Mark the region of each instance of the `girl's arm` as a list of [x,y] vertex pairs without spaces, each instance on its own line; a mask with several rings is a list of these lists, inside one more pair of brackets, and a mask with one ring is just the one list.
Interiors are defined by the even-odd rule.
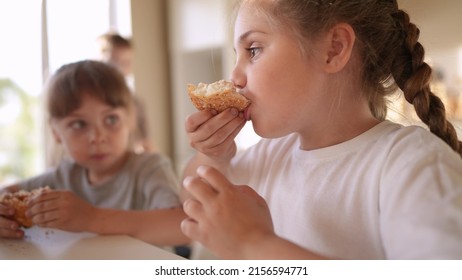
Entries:
[[230,161],[234,156],[237,149],[234,139],[243,127],[246,121],[242,115],[235,108],[225,110],[219,114],[208,111],[200,111],[190,115],[185,122],[185,129],[188,135],[189,141],[192,147],[197,150],[197,154],[189,161],[184,170],[183,177],[192,176],[196,175],[196,170],[199,166],[204,165],[212,166],[221,171],[225,171]]
[[99,208],[95,211],[95,215],[89,223],[87,231],[103,235],[114,235],[121,234],[128,235],[152,244],[162,246],[177,245],[181,245],[189,243],[189,239],[181,232],[180,223],[186,216],[181,208],[163,209],[140,211],[129,211]]
[[[185,122],[185,127],[191,146],[198,151],[189,161],[183,170],[183,179],[192,176],[196,176],[196,171],[199,166],[207,165],[215,168],[226,174],[230,161],[236,153],[237,149],[234,139],[245,124],[245,118],[235,109],[228,109],[219,114],[205,110],[189,115]],[[185,201],[190,196],[186,190],[182,189],[180,196],[181,201]]]
[[199,167],[197,177],[188,177],[184,183],[184,187],[192,195],[184,203],[184,210],[189,217],[182,222],[181,226],[184,233],[193,240],[200,242],[217,256],[226,259],[320,259],[324,258],[275,235],[269,209],[264,199],[248,186],[233,185],[216,169],[208,167]]
[[289,241],[279,237],[275,235],[270,235],[250,244],[240,253],[242,253],[239,257],[239,259],[248,259],[252,260],[267,259],[296,260],[323,260],[328,259],[305,249]]
[[143,211],[110,209],[95,207],[82,199],[70,191],[55,190],[48,192],[42,194],[30,202],[29,209],[26,214],[32,218],[34,224],[44,227],[55,228],[73,232],[91,232],[103,235],[129,235],[149,243],[161,246],[178,245],[185,244],[189,242],[188,238],[181,232],[180,223],[185,217],[183,210],[179,208],[147,210]]

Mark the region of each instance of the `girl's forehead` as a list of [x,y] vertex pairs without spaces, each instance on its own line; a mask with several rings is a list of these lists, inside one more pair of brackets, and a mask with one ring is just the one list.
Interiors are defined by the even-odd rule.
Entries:
[[86,103],[91,103],[98,104],[98,103],[102,105],[109,106],[103,99],[104,98],[100,97],[92,92],[85,91],[81,93],[81,105],[80,107],[84,105]]
[[107,103],[102,99],[92,95],[88,94],[83,94],[80,100],[80,105],[70,114],[89,109],[90,110],[96,110],[94,109],[101,110],[106,110],[113,109],[114,107]]
[[237,38],[243,34],[250,31],[263,31],[270,30],[271,26],[269,21],[268,16],[261,11],[257,11],[249,6],[245,5],[240,8],[235,21],[235,37]]

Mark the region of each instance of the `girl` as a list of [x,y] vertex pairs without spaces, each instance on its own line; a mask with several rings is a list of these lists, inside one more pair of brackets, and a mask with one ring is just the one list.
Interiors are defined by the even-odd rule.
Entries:
[[[443,103],[428,89],[431,69],[424,61],[423,47],[418,42],[419,31],[395,0],[242,0],[235,23],[234,45],[237,56],[231,80],[252,102],[243,115],[232,109],[216,115],[211,112],[196,112],[188,118],[185,125],[192,145],[198,152],[187,167],[183,184],[191,197],[184,201],[184,209],[189,218],[182,221],[182,230],[189,237],[200,242],[221,258],[282,258],[409,259],[462,258],[462,147],[451,124],[446,120]],[[403,91],[405,99],[414,105],[416,112],[433,134],[419,127],[404,127],[386,120],[386,96],[394,91],[397,85]],[[255,131],[265,139],[242,154],[236,154],[235,137],[247,119],[252,121]]]
[[[9,187],[10,191],[17,189],[31,189],[48,185],[55,190],[42,194],[31,202],[27,213],[37,225],[71,231],[87,231],[102,234],[128,234],[158,245],[170,245],[186,243],[187,239],[179,230],[180,222],[184,217],[175,189],[177,182],[169,160],[159,154],[136,154],[130,151],[130,139],[134,121],[133,103],[130,92],[122,75],[113,67],[102,62],[90,61],[82,61],[62,66],[51,79],[48,86],[48,100],[47,104],[53,136],[63,146],[70,158],[62,161],[56,168],[44,174]],[[8,219],[12,214],[11,210],[0,206],[0,235],[4,237],[21,238],[24,234],[15,222]]]

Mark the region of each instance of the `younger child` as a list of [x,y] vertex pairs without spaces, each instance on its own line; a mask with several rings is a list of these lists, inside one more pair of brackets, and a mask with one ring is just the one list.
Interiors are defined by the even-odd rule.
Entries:
[[[423,60],[425,51],[418,41],[419,31],[395,0],[243,0],[235,24],[234,46],[236,51],[236,63],[232,73],[232,81],[252,103],[242,115],[232,108],[219,114],[203,111],[192,114],[186,121],[186,129],[192,145],[198,152],[185,171],[184,187],[192,197],[184,201],[184,209],[189,218],[182,223],[183,233],[200,242],[221,258],[256,259],[273,258],[408,259],[462,259],[462,147],[451,124],[446,120],[444,105],[429,89],[431,69]],[[386,120],[386,96],[397,87],[403,90],[404,96],[433,134],[420,127],[404,127]],[[251,119],[256,132],[265,139],[241,154],[236,154],[235,137],[244,124],[246,119]]]
[[[131,151],[130,144],[134,123],[134,112],[132,96],[121,73],[114,67],[102,62],[92,61],[82,61],[62,66],[51,79],[47,89],[47,106],[53,135],[57,142],[63,146],[70,158],[62,161],[57,167],[43,174],[11,186],[7,190],[30,189],[49,185],[53,190],[42,194],[31,202],[27,213],[37,225],[71,231],[85,231],[103,234],[128,234],[158,245],[173,245],[185,243],[187,240],[179,229],[179,224],[184,215],[177,196],[177,181],[169,160],[160,154],[136,154]],[[7,219],[13,214],[11,209],[0,206],[0,237],[21,238],[24,233],[14,221]]]

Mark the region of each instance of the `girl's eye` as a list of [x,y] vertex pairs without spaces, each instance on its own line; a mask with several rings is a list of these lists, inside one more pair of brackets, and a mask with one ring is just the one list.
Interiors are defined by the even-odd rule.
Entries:
[[111,125],[112,126],[118,123],[119,119],[119,117],[115,115],[111,115],[107,117],[106,116],[105,122],[107,125]]
[[74,121],[70,123],[70,127],[75,130],[79,130],[84,128],[86,125],[87,124],[83,121],[81,120],[77,120],[75,121]]
[[256,57],[261,50],[261,48],[257,47],[251,47],[247,49],[249,52],[251,60],[252,59]]

